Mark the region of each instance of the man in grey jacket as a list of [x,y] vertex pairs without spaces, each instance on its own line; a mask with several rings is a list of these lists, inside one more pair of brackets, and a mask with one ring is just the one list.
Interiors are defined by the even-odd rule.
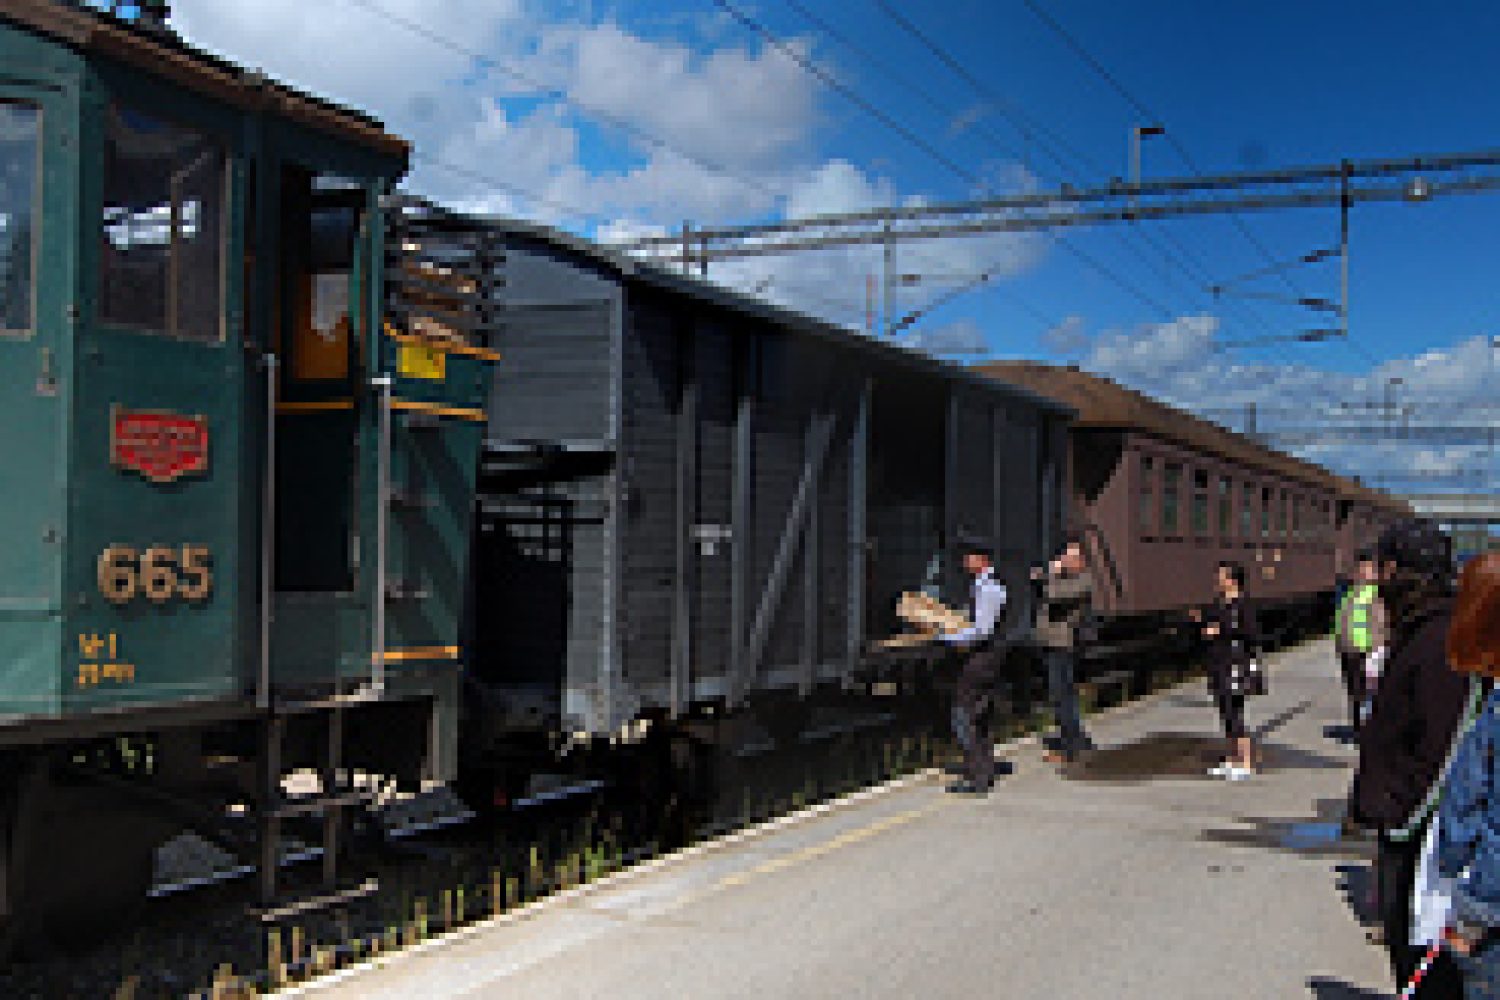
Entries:
[[1034,637],[1041,646],[1047,670],[1049,695],[1060,732],[1055,747],[1044,756],[1051,763],[1067,763],[1075,761],[1094,746],[1083,727],[1074,677],[1080,628],[1088,615],[1092,598],[1093,582],[1085,561],[1081,541],[1069,537],[1060,555],[1046,566],[1033,570],[1032,577],[1043,584],[1035,618]]

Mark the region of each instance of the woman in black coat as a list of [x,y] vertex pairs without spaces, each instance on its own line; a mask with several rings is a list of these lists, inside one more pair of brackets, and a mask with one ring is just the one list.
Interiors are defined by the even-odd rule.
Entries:
[[1258,636],[1258,625],[1253,607],[1245,596],[1246,573],[1242,565],[1222,561],[1217,567],[1219,596],[1206,612],[1193,615],[1201,622],[1202,633],[1209,644],[1209,686],[1219,712],[1229,751],[1218,765],[1209,769],[1209,775],[1233,781],[1246,779],[1254,774],[1253,744],[1244,722],[1244,708],[1254,644]]
[[[1421,950],[1410,944],[1411,898],[1420,849],[1438,798],[1439,784],[1461,733],[1461,722],[1482,696],[1482,687],[1469,677],[1454,672],[1447,663],[1446,644],[1453,608],[1453,568],[1450,540],[1431,523],[1410,519],[1385,530],[1376,547],[1382,570],[1382,595],[1390,613],[1392,633],[1390,650],[1368,719],[1360,733],[1360,759],[1352,794],[1352,820],[1378,833],[1376,876],[1383,932],[1398,990],[1411,978],[1418,964]],[[1445,952],[1430,969],[1417,996],[1424,998],[1458,997],[1462,991],[1458,975]]]

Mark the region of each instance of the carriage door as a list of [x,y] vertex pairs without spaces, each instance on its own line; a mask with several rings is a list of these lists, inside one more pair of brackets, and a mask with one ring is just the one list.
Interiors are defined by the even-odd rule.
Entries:
[[231,160],[223,138],[141,104],[110,100],[99,109],[99,155],[86,169],[84,191],[98,193],[84,257],[84,287],[96,290],[77,339],[70,589],[79,592],[70,644],[74,658],[73,695],[86,708],[128,701],[160,701],[231,695],[239,690],[234,652],[242,401],[243,353],[228,327],[231,294],[226,267],[233,219]]

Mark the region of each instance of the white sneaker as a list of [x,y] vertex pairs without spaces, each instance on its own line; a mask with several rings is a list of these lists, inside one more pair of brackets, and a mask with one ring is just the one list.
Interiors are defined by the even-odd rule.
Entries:
[[1255,773],[1253,769],[1243,767],[1236,765],[1231,765],[1227,767],[1224,776],[1227,781],[1239,781],[1251,778]]
[[1229,761],[1225,760],[1220,762],[1216,765],[1207,769],[1206,774],[1211,777],[1226,778],[1233,765]]

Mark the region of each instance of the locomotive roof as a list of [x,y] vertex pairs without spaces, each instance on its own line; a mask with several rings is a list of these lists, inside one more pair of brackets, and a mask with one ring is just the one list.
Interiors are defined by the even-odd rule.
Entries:
[[484,226],[513,239],[548,247],[614,275],[620,280],[650,286],[767,321],[784,329],[845,345],[885,361],[963,381],[991,392],[998,390],[1029,405],[1066,418],[1074,416],[1070,403],[1024,386],[994,381],[963,365],[952,363],[762,299],[625,254],[617,249],[543,225],[502,217],[478,217],[455,212],[407,194],[393,198],[390,203],[407,213],[413,213],[438,226],[449,226],[459,233],[473,226]]
[[1024,386],[1066,402],[1078,412],[1075,426],[1139,431],[1172,440],[1199,451],[1277,474],[1309,485],[1329,489],[1344,498],[1394,512],[1410,513],[1410,508],[1397,498],[1265,445],[1104,377],[1069,366],[1057,366],[1027,361],[1002,361],[983,364],[976,369],[994,378]]
[[193,46],[168,29],[150,28],[84,5],[80,0],[0,0],[0,17],[84,51],[116,59],[138,69],[245,110],[264,110],[405,160],[411,149],[407,141],[386,131],[383,124],[372,116],[296,89]]

